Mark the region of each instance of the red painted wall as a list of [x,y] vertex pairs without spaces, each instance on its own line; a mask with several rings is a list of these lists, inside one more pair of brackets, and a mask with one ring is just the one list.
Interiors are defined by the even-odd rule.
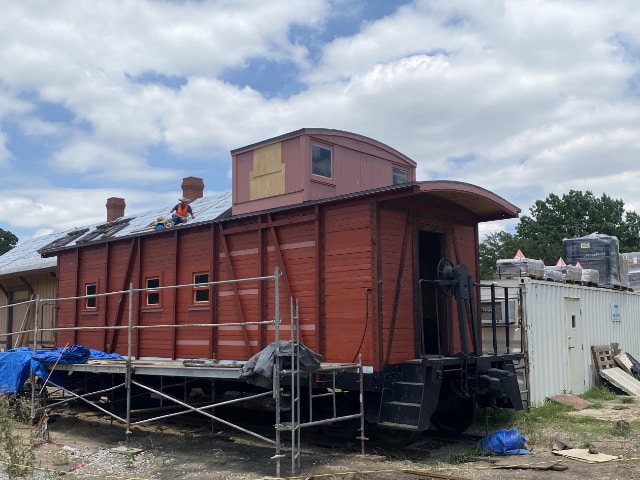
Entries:
[[[289,298],[299,299],[302,342],[323,356],[326,362],[355,362],[361,352],[365,364],[380,369],[386,363],[399,363],[416,356],[416,237],[418,225],[429,224],[446,234],[446,255],[456,262],[465,262],[473,274],[477,269],[477,230],[467,211],[443,207],[424,195],[383,200],[398,193],[378,193],[373,195],[280,211],[217,223],[143,235],[59,252],[58,291],[62,297],[82,296],[86,282],[97,282],[99,292],[126,290],[131,282],[137,288],[144,287],[147,277],[159,277],[161,286],[192,284],[196,273],[208,273],[210,281],[271,276],[277,265],[283,271],[280,281],[281,337],[288,340],[290,329]],[[222,360],[246,360],[274,340],[274,327],[262,325],[241,326],[236,324],[274,319],[274,283],[254,280],[244,283],[232,283],[210,287],[210,303],[195,304],[193,287],[160,290],[160,305],[146,306],[146,291],[135,294],[133,313],[134,324],[143,326],[219,323],[222,327],[150,328],[138,330],[134,335],[133,354],[138,357],[169,358],[216,358]],[[128,295],[115,295],[99,299],[97,308],[87,312],[82,300],[59,302],[58,326],[128,325]],[[127,354],[127,332],[58,332],[57,344],[80,343],[92,348]],[[454,321],[452,344],[459,349],[457,325]]]

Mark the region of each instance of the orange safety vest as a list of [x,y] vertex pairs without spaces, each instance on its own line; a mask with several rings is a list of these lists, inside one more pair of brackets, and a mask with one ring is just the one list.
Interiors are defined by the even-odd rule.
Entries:
[[179,217],[184,217],[187,215],[189,206],[187,204],[183,205],[181,202],[177,207],[177,213]]

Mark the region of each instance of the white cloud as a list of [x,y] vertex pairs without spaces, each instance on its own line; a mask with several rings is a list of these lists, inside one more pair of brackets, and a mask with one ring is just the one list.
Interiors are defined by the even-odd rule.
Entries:
[[[48,160],[60,174],[70,175],[62,186],[76,185],[85,197],[91,184],[96,188],[100,210],[114,185],[126,185],[128,197],[155,197],[151,185],[175,182],[198,167],[221,178],[229,171],[229,150],[302,127],[338,128],[370,136],[403,152],[418,162],[418,180],[438,178],[467,181],[501,194],[526,213],[530,204],[552,192],[561,194],[571,188],[603,191],[629,205],[640,206],[633,166],[638,162],[640,125],[640,94],[630,86],[640,78],[640,13],[634,1],[576,1],[418,0],[381,19],[361,23],[359,32],[349,37],[336,37],[316,51],[323,29],[336,14],[351,19],[366,2],[309,0],[164,2],[134,0],[78,2],[5,2],[0,20],[0,122],[12,119],[25,135],[50,139],[55,153],[37,160],[44,166]],[[269,98],[258,89],[225,82],[223,74],[255,61],[293,63],[300,71],[301,92],[289,98]],[[56,179],[50,179],[51,196],[31,191],[21,208],[31,228],[46,228],[45,218],[57,218],[53,225],[70,222],[64,205],[54,197]],[[37,98],[63,106],[74,119],[65,122],[43,116]],[[180,79],[180,88],[135,81],[146,73]],[[0,126],[0,168],[6,168],[10,159],[8,129]],[[307,37],[291,34],[296,26],[308,27]],[[166,158],[148,153],[156,147],[166,150]],[[92,218],[103,213],[92,210],[81,218]],[[5,220],[11,209],[0,210],[0,220]]]

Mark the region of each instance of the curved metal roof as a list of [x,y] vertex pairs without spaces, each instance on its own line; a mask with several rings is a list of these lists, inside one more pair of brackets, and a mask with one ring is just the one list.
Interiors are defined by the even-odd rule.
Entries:
[[325,128],[303,128],[298,130],[290,132],[255,143],[242,147],[231,150],[231,154],[233,155],[262,146],[282,141],[288,138],[304,135],[314,136],[320,138],[329,136],[346,138],[365,143],[386,151],[393,155],[398,159],[415,168],[416,162],[394,148],[370,137],[342,130]]
[[510,218],[517,218],[521,210],[503,198],[490,191],[478,186],[462,182],[452,181],[425,181],[423,182],[416,182],[419,187],[420,193],[428,194],[434,196],[445,199],[459,205],[477,216],[479,221],[489,221]]

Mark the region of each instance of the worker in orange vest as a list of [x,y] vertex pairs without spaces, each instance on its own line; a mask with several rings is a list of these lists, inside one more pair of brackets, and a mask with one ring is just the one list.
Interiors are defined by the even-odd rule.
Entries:
[[180,197],[178,205],[174,206],[170,212],[172,215],[172,220],[173,226],[183,223],[187,221],[189,214],[193,220],[195,216],[192,210],[191,206],[189,204],[190,200],[184,197]]

